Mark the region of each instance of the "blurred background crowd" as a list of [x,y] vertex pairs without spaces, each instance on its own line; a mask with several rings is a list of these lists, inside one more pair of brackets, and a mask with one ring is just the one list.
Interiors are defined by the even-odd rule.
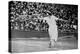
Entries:
[[74,32],[78,30],[78,6],[76,5],[72,5],[62,4],[58,4],[46,3],[32,2],[26,2],[22,1],[24,2],[18,1],[10,1],[9,4],[9,17],[10,21],[8,22],[10,22],[10,26],[12,27],[9,27],[13,30],[30,31],[34,30],[37,31],[46,31],[47,32],[48,31],[48,27],[49,27],[47,23],[46,22],[46,21],[41,20],[37,19],[42,16],[42,17],[46,17],[48,15],[53,15],[59,18],[62,18],[64,20],[68,20],[68,22],[61,21],[57,20],[59,21],[55,21],[57,22],[58,30],[62,32],[65,32],[63,31],[68,32]]

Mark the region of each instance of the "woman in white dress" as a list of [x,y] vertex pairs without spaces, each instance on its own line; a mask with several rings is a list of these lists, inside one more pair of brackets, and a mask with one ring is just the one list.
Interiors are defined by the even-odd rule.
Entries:
[[42,18],[37,18],[40,19],[46,20],[46,21],[49,26],[48,31],[50,39],[49,49],[50,47],[51,49],[52,45],[53,47],[58,38],[58,31],[56,23],[56,20],[60,20],[65,21],[62,19],[60,19],[56,17],[53,15],[51,16],[50,16]]

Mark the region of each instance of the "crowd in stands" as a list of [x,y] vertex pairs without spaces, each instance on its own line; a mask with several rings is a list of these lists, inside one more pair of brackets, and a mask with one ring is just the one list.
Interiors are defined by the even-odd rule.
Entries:
[[78,29],[78,6],[77,5],[73,5],[61,4],[57,4],[47,3],[33,2],[18,1],[10,1],[9,4],[9,17],[10,21],[11,29],[16,30],[33,31],[31,30],[40,31],[48,31],[48,27],[49,27],[47,23],[45,22],[47,21],[39,20],[38,17],[42,17],[40,16],[45,17],[48,15],[53,15],[59,18],[62,18],[64,20],[68,20],[68,22],[58,21],[56,21],[58,26],[58,30],[63,31],[61,32],[66,31],[74,31]]

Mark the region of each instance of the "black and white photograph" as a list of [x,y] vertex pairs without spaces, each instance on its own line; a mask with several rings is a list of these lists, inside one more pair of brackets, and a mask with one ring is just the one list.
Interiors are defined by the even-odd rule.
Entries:
[[8,39],[9,37],[8,43],[9,41],[9,46],[8,51],[11,53],[20,53],[35,52],[50,51],[68,50],[78,49],[78,5],[72,4],[65,4],[53,3],[39,2],[35,2],[19,1],[9,1],[8,4],[8,20],[9,18],[8,23],[9,35]]

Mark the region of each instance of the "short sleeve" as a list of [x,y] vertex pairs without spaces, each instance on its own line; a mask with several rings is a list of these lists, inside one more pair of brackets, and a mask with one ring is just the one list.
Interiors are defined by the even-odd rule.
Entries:
[[44,20],[48,20],[49,18],[48,17],[44,17]]
[[58,20],[58,18],[56,16],[52,15],[52,17],[51,15],[52,19]]

